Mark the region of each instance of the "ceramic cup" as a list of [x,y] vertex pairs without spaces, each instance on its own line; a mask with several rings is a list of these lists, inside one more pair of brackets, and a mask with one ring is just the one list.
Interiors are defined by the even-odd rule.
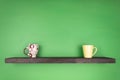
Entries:
[[27,46],[24,50],[24,54],[25,54],[32,58],[36,58],[37,53],[38,55],[38,51],[39,45],[37,44],[29,44],[28,47]]
[[97,50],[96,46],[95,48],[94,45],[84,45],[82,46],[83,50],[84,58],[91,58],[96,54]]

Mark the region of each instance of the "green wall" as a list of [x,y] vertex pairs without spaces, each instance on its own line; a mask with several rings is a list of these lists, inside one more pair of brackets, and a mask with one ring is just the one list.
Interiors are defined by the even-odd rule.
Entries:
[[[120,58],[120,54],[119,48],[120,42],[120,1],[114,0],[38,0],[0,0],[0,80],[119,80],[120,69],[120,64],[119,62]],[[7,57],[28,57],[23,54],[23,49],[30,43],[38,43],[41,47],[40,51],[39,56],[44,57],[56,57],[54,56],[61,57],[78,57],[78,56],[82,57],[82,51],[81,46],[84,44],[94,44],[98,49],[98,53],[94,56],[104,56],[109,57],[116,58],[116,63],[114,64],[64,64],[10,64],[6,64],[3,60]]]

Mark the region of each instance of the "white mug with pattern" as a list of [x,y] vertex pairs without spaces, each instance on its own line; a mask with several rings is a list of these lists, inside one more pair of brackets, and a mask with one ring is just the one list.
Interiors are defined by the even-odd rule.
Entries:
[[37,44],[29,44],[28,47],[27,46],[24,50],[24,54],[28,55],[30,58],[36,58],[36,57],[38,53],[39,45]]

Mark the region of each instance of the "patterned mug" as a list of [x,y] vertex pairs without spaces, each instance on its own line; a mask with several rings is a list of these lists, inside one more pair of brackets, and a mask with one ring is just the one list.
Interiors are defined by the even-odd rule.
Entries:
[[39,46],[38,44],[29,44],[28,47],[27,46],[24,50],[24,54],[29,56],[31,58],[36,58],[37,54],[38,54],[38,50]]

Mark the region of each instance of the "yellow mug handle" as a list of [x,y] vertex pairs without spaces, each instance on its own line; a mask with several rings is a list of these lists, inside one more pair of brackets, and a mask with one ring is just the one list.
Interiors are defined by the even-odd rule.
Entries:
[[97,48],[95,47],[94,46],[93,51],[95,48],[95,51],[94,51],[92,56],[94,56],[96,54],[97,50]]

